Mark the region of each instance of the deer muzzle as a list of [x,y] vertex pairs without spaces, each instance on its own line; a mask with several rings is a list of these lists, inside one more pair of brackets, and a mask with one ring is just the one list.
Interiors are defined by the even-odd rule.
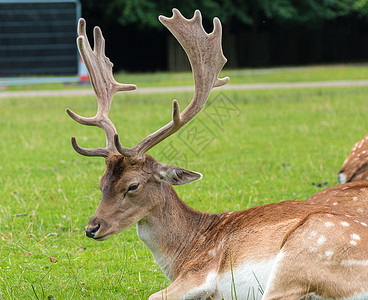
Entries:
[[111,231],[111,227],[109,223],[103,219],[95,216],[93,216],[90,220],[85,228],[85,234],[88,238],[92,238],[96,240],[101,240],[99,241],[105,240],[110,237],[113,233]]
[[86,226],[85,231],[85,235],[90,238],[94,238],[96,235],[99,229],[100,229],[100,225],[99,224],[93,227],[90,227]]

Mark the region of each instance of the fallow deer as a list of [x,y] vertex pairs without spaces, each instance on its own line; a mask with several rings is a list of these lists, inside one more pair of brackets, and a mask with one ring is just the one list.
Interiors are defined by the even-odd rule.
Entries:
[[255,299],[297,299],[305,297],[340,298],[368,297],[368,218],[360,215],[348,214],[328,206],[314,205],[299,201],[290,201],[256,207],[237,212],[223,213],[208,213],[195,210],[186,205],[178,196],[172,186],[189,183],[202,178],[202,174],[171,165],[164,165],[145,153],[153,147],[177,131],[200,111],[205,104],[213,87],[220,86],[228,82],[228,78],[218,79],[218,75],[226,61],[221,48],[221,23],[215,17],[213,33],[208,34],[203,30],[200,11],[196,11],[192,19],[185,19],[175,8],[171,18],[159,16],[160,21],[166,26],[181,44],[189,57],[193,73],[195,89],[193,99],[184,111],[180,113],[178,102],[173,100],[172,121],[131,148],[127,148],[121,145],[115,128],[108,116],[113,96],[117,91],[132,90],[136,86],[117,83],[112,74],[112,65],[104,53],[104,40],[98,27],[94,28],[95,46],[91,49],[85,31],[85,20],[79,20],[77,44],[89,72],[92,84],[98,99],[98,110],[95,117],[85,118],[67,110],[68,114],[79,123],[99,127],[106,132],[106,148],[88,149],[80,147],[73,136],[72,143],[75,150],[82,155],[105,157],[106,170],[101,180],[102,200],[85,228],[86,236],[100,242],[136,224],[138,236],[150,250],[155,260],[165,274],[173,282],[168,287],[150,296],[150,300],[169,299],[232,299],[236,292],[237,299],[245,299],[249,296]]
[[338,174],[338,179],[341,184],[355,181],[368,180],[368,134],[363,139],[355,144],[352,149],[349,155],[345,160]]
[[315,194],[308,198],[305,202],[317,204],[328,204],[366,215],[368,217],[368,135],[355,144],[349,155],[344,162],[340,171],[338,174],[338,179],[341,184],[336,186],[330,187]]

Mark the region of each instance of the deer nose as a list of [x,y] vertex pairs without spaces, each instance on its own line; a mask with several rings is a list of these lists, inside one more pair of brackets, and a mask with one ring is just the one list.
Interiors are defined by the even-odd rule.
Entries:
[[97,230],[98,231],[100,227],[99,223],[97,226],[91,228],[87,228],[86,226],[85,231],[85,235],[90,238],[94,238],[96,234]]

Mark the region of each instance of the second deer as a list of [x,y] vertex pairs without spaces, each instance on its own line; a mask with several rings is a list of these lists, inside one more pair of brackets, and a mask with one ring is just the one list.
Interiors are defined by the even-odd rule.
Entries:
[[341,184],[355,181],[368,180],[368,134],[365,137],[354,145],[349,155],[344,162],[338,174],[338,179]]
[[196,11],[192,19],[185,19],[175,8],[171,18],[160,16],[160,20],[178,40],[188,55],[193,71],[195,90],[193,100],[180,114],[178,102],[174,100],[173,104],[172,121],[147,137],[132,148],[126,148],[120,143],[115,127],[108,116],[113,96],[117,91],[132,90],[136,86],[116,83],[112,74],[112,65],[104,53],[104,41],[100,28],[94,28],[95,46],[91,49],[85,31],[85,21],[80,19],[78,29],[78,47],[86,65],[98,100],[98,111],[95,117],[85,118],[66,110],[72,118],[82,124],[100,127],[106,132],[106,148],[88,149],[80,147],[73,136],[72,141],[74,149],[82,155],[105,157],[106,170],[101,179],[102,200],[85,228],[86,236],[97,241],[102,241],[136,224],[138,236],[150,250],[155,260],[165,274],[172,282],[169,286],[150,296],[149,300],[206,299],[264,299],[298,299],[302,297],[343,298],[368,298],[368,218],[332,208],[328,206],[315,205],[299,201],[284,202],[256,207],[244,211],[225,213],[210,213],[198,211],[187,206],[178,196],[172,186],[189,183],[202,178],[201,174],[176,166],[161,163],[145,153],[174,133],[196,116],[206,103],[212,88],[227,83],[228,78],[218,79],[218,75],[226,61],[221,48],[221,25],[219,19],[214,18],[214,30],[209,35],[203,30],[200,12]]
[[330,187],[313,195],[306,200],[307,202],[317,204],[330,204],[330,205],[342,208],[368,216],[368,135],[353,146],[349,155],[345,160],[338,175],[338,179],[341,184],[336,186]]

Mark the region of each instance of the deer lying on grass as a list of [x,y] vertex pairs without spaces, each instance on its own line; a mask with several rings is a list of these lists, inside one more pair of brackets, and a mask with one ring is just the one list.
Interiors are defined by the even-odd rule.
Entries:
[[355,144],[349,155],[344,162],[340,171],[338,174],[338,179],[341,184],[336,186],[330,187],[315,194],[308,198],[305,202],[317,204],[328,204],[366,215],[368,217],[368,139],[368,135]]
[[341,184],[355,181],[368,180],[368,134],[363,139],[355,144],[351,151],[349,155],[344,162],[338,174],[338,179]]
[[221,48],[221,23],[215,17],[213,33],[208,34],[203,30],[200,12],[196,11],[192,19],[185,19],[175,8],[171,18],[160,16],[160,20],[178,40],[188,55],[193,71],[195,90],[193,99],[185,110],[180,113],[178,102],[173,100],[172,121],[144,139],[131,149],[121,145],[115,127],[108,117],[113,95],[118,91],[132,90],[136,86],[116,83],[112,74],[112,65],[104,53],[104,40],[99,28],[94,28],[95,46],[91,49],[85,31],[85,20],[79,20],[77,44],[88,70],[98,101],[98,111],[95,117],[89,118],[82,117],[67,109],[68,114],[79,123],[99,127],[106,132],[106,148],[88,149],[80,147],[73,136],[72,141],[73,148],[82,155],[105,157],[106,170],[101,180],[102,200],[85,228],[86,236],[101,241],[136,224],[138,236],[150,250],[155,260],[165,274],[173,282],[166,288],[150,296],[150,300],[167,299],[233,299],[236,294],[237,299],[298,299],[302,297],[345,298],[368,297],[368,218],[336,210],[328,206],[315,205],[299,201],[290,201],[256,207],[243,211],[227,213],[208,213],[195,210],[186,205],[178,196],[172,186],[189,183],[202,178],[202,174],[171,165],[164,165],[145,153],[153,147],[177,131],[194,117],[203,108],[213,87],[220,86],[228,82],[228,78],[218,79],[218,75],[226,61]]

